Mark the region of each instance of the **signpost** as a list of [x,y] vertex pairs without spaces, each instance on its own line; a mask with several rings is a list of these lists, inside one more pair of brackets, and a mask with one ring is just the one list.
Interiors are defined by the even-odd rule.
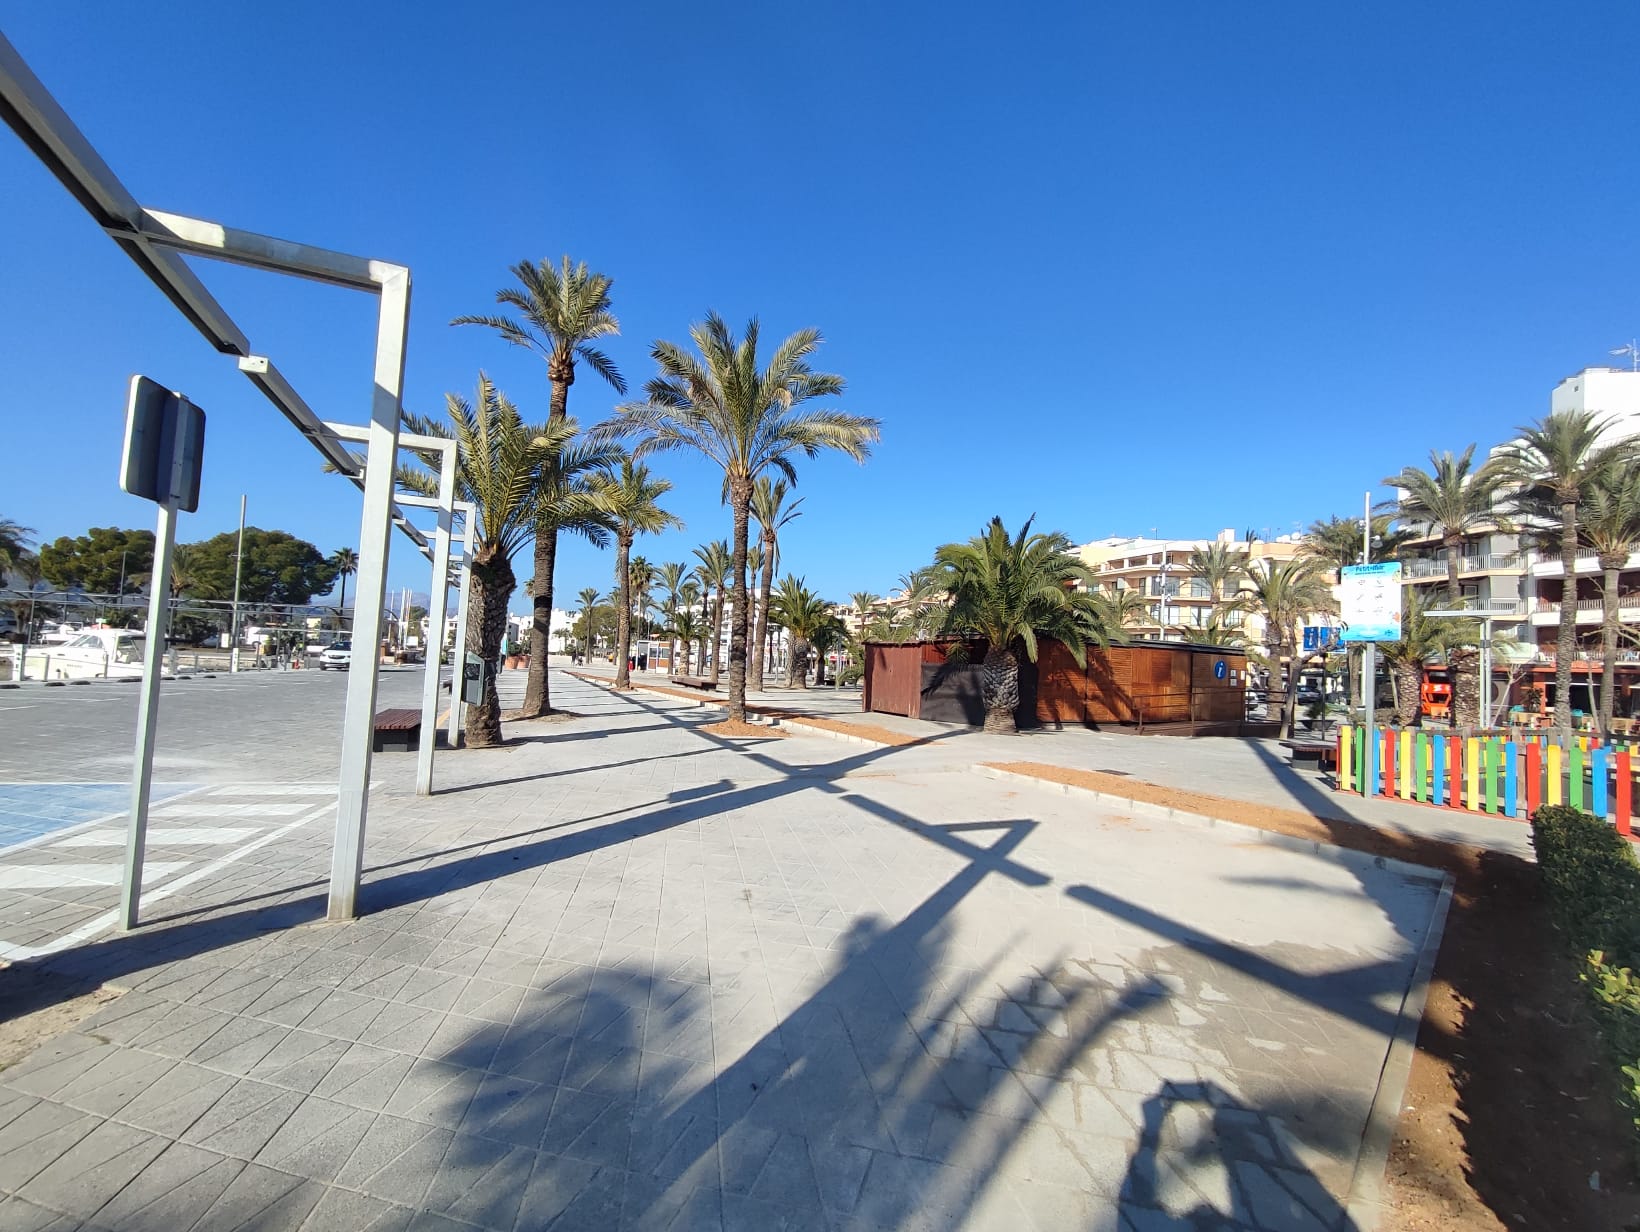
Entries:
[[120,483],[122,490],[155,502],[159,507],[152,572],[126,849],[119,919],[122,931],[134,928],[138,921],[160,681],[168,630],[168,599],[178,511],[197,511],[202,467],[205,420],[204,412],[185,398],[142,376],[133,376],[130,387]]
[[1343,625],[1343,641],[1347,643],[1389,641],[1398,641],[1401,637],[1402,565],[1398,562],[1344,566],[1339,591]]

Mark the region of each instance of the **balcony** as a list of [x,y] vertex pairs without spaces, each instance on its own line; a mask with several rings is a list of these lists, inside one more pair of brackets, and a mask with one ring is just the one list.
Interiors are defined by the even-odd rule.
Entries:
[[[1563,563],[1558,555],[1547,555],[1538,553],[1533,555],[1530,565],[1531,575],[1536,578],[1553,578],[1564,577]],[[1575,574],[1579,576],[1594,576],[1603,573],[1597,556],[1590,554],[1580,554],[1575,561]],[[1624,570],[1640,570],[1640,552],[1630,556],[1624,566]]]
[[[1504,553],[1460,557],[1460,576],[1488,572],[1521,572],[1526,567],[1520,553]],[[1448,575],[1445,558],[1418,558],[1403,563],[1403,582],[1413,582],[1432,579],[1444,579]]]
[[[1604,602],[1601,598],[1576,599],[1576,624],[1581,625],[1598,625],[1603,621]],[[1531,623],[1535,626],[1552,626],[1558,624],[1560,607],[1559,601],[1538,599],[1531,613]],[[1618,603],[1619,621],[1624,624],[1640,624],[1640,593],[1620,595]]]

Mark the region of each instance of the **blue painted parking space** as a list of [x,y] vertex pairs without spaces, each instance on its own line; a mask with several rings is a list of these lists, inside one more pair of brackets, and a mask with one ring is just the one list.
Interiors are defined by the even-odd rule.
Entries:
[[[130,783],[0,783],[0,851],[127,810],[129,805]],[[154,783],[151,788],[151,801],[157,804],[194,790],[194,785]]]

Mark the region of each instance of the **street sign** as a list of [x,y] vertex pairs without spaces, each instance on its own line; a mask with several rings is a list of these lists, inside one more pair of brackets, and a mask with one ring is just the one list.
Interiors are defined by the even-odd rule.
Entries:
[[1342,629],[1328,626],[1304,626],[1302,633],[1302,649],[1309,653],[1319,653],[1337,650],[1341,644]]
[[183,512],[197,512],[199,499],[205,423],[204,412],[181,395],[168,390],[151,379],[139,375],[131,377],[120,482],[123,491],[161,504],[170,503]]
[[1343,626],[1343,641],[1348,643],[1361,642],[1398,641],[1401,637],[1401,565],[1398,561],[1343,567],[1339,592]]

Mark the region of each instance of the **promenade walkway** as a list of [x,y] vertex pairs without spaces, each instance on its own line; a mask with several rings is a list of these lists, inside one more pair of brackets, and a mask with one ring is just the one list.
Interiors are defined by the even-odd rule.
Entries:
[[[623,695],[557,674],[554,700],[579,718],[509,726],[509,747],[447,757],[434,799],[413,796],[409,758],[378,757],[359,921],[323,923],[330,817],[293,817],[294,828],[164,899],[137,934],[96,933],[9,973],[69,992],[98,981],[124,993],[0,1075],[0,1226],[35,1229],[838,1229],[1306,1229],[1346,1227],[1346,1205],[1370,1204],[1380,1160],[1361,1152],[1376,1107],[1393,1118],[1399,1092],[1378,1090],[1394,1038],[1418,1012],[1417,966],[1437,925],[1438,883],[1402,867],[1252,843],[1232,828],[1188,829],[975,776],[946,732],[915,748],[877,749],[810,735],[728,742],[700,729],[716,715],[667,696]],[[5,869],[119,858],[85,844],[0,854]],[[22,945],[21,923],[0,911],[0,940]]]

